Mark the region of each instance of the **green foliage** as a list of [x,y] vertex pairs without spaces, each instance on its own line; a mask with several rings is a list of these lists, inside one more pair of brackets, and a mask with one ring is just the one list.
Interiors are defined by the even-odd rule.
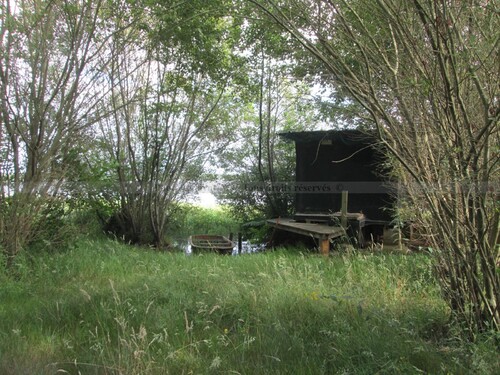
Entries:
[[161,253],[138,250],[110,241],[85,240],[66,253],[36,258],[22,266],[24,271],[19,280],[13,281],[1,272],[0,309],[0,374],[34,373],[43,375],[59,372],[90,374],[116,373],[137,374],[221,373],[264,374],[316,374],[471,373],[494,374],[498,367],[498,352],[487,334],[475,345],[456,340],[448,320],[449,312],[429,271],[429,259],[425,256],[371,255],[320,257],[303,255],[296,251],[286,250],[246,256],[228,257],[214,255],[188,256],[178,253]]
[[174,1],[156,1],[144,0],[135,2],[135,6],[145,6],[150,9],[155,22],[151,22],[150,17],[144,17],[142,28],[147,30],[152,45],[167,59],[171,59],[172,52],[182,57],[182,63],[178,68],[182,70],[192,71],[220,78],[227,75],[235,58],[233,54],[233,45],[239,41],[238,25],[236,21],[229,16],[230,1],[224,0],[197,0],[181,3]]

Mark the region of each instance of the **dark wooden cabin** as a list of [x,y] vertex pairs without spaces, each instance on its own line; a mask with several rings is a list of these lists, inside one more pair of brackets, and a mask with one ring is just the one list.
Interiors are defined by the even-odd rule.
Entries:
[[315,131],[282,133],[281,137],[295,142],[296,150],[296,182],[294,186],[295,198],[295,213],[294,220],[298,222],[319,222],[330,219],[333,214],[341,211],[341,191],[348,191],[348,212],[357,217],[356,213],[362,214],[362,223],[358,226],[365,232],[363,236],[376,236],[391,220],[391,208],[393,199],[384,175],[384,156],[377,150],[375,138],[365,133],[355,130],[343,130],[339,131]]

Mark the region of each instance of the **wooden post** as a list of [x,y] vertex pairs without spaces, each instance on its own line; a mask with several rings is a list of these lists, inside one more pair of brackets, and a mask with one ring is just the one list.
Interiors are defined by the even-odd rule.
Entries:
[[241,254],[242,250],[242,233],[240,232],[238,232],[238,254]]
[[341,202],[341,226],[345,229],[347,229],[347,216],[348,208],[347,210],[348,204],[348,191],[342,191]]
[[329,255],[330,243],[328,236],[320,239],[320,253],[323,255],[327,256]]

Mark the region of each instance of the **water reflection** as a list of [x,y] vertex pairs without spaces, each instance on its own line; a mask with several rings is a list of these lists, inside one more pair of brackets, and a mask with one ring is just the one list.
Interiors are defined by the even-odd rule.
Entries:
[[[265,250],[265,244],[260,243],[258,244],[254,244],[249,241],[242,241],[242,248],[240,254],[238,251],[238,246],[236,242],[231,254],[231,255],[235,256],[239,255],[255,253],[260,252]],[[181,239],[183,240],[178,240],[174,242],[174,247],[182,250],[187,255],[191,255],[193,254],[191,246],[187,240]]]
[[[253,244],[249,241],[242,241],[242,247],[241,254],[247,254],[259,252],[265,250],[265,244],[259,243],[261,244]],[[236,244],[236,246],[233,250],[233,255],[238,255],[238,247]]]

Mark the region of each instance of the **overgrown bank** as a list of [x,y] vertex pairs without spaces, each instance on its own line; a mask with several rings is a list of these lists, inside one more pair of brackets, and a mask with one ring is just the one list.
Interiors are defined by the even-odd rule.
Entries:
[[448,311],[433,280],[427,256],[376,255],[334,256],[327,259],[294,251],[280,251],[236,257],[210,255],[186,256],[181,253],[161,253],[128,247],[112,241],[84,240],[68,252],[27,259],[17,258],[18,281],[1,275],[0,303],[0,374],[54,374],[61,370],[74,374],[177,374],[198,373],[282,374],[465,373],[493,373],[499,365],[494,343],[486,338],[474,345],[461,343],[448,323]]

